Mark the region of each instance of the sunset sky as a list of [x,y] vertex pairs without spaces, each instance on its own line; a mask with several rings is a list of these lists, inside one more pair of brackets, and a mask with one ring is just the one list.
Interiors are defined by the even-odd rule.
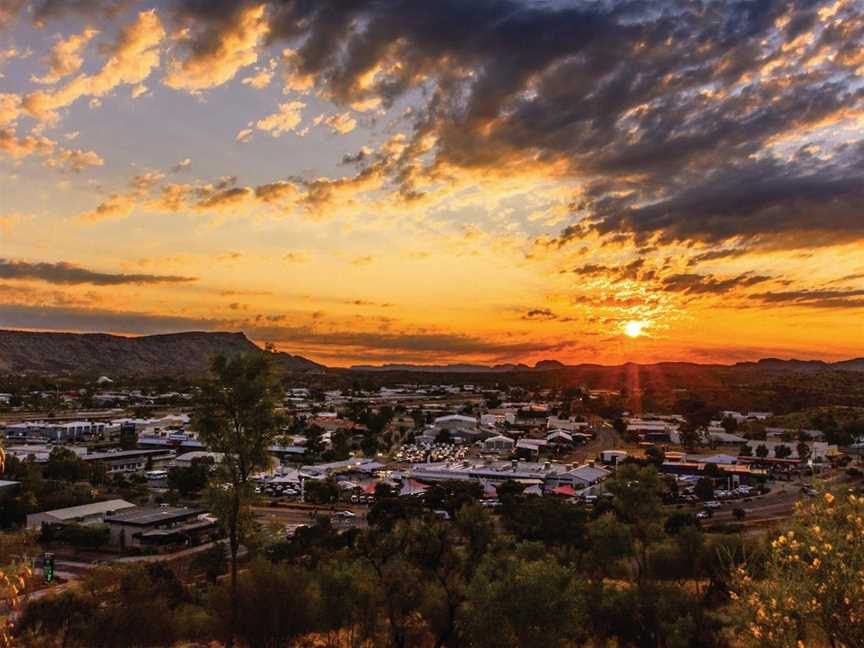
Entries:
[[332,366],[390,362],[535,362],[543,358],[607,364],[677,360],[726,363],[769,356],[832,359],[864,356],[864,0],[657,2],[634,0],[257,0],[0,0],[0,328],[145,334],[191,330],[231,330]]

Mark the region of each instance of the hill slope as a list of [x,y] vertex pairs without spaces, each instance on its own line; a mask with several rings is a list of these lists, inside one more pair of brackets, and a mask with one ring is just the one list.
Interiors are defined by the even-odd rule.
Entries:
[[[0,330],[0,373],[88,374],[123,375],[191,375],[206,372],[208,359],[214,353],[263,353],[262,349],[249,340],[243,333],[194,332],[136,337],[126,337],[104,334],[51,333]],[[324,367],[301,357],[280,353],[276,355],[278,365],[289,370],[316,370]]]

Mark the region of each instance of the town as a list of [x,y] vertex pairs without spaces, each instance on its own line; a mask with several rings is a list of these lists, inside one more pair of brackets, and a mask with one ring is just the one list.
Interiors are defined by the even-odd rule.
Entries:
[[225,476],[226,447],[212,447],[200,420],[201,382],[178,382],[168,392],[105,376],[73,386],[67,378],[62,389],[0,393],[5,466],[0,487],[2,529],[17,534],[34,575],[25,593],[24,624],[39,616],[39,604],[111,567],[170,567],[192,583],[202,576],[224,579],[232,541],[244,573],[263,555],[300,563],[330,547],[352,546],[363,533],[391,531],[396,520],[429,517],[428,524],[457,525],[470,506],[479,507],[488,523],[524,540],[585,544],[586,529],[619,510],[622,484],[651,475],[656,506],[639,513],[654,517],[631,523],[659,525],[673,536],[686,527],[720,543],[756,542],[791,520],[800,504],[862,489],[864,426],[860,408],[836,408],[841,422],[823,411],[816,419],[826,429],[786,423],[791,417],[764,411],[713,410],[697,399],[682,399],[679,412],[630,412],[633,396],[610,389],[569,388],[557,389],[467,383],[452,375],[447,381],[397,382],[381,387],[321,389],[315,375],[289,374],[281,378],[273,405],[275,427],[258,465],[248,472],[250,529],[228,539],[218,493],[235,487]]

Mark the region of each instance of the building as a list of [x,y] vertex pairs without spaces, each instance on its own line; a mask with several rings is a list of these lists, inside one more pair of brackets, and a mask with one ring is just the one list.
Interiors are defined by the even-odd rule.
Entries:
[[672,433],[676,428],[668,422],[660,420],[645,420],[637,418],[631,418],[626,420],[627,426],[627,432],[629,436],[636,437],[641,441],[662,442],[670,442]]
[[123,549],[180,545],[193,546],[216,537],[218,527],[214,519],[205,515],[203,509],[182,508],[164,506],[160,507],[135,507],[121,512],[106,516],[103,521],[109,526],[110,543]]
[[513,461],[491,461],[479,463],[473,463],[469,461],[415,464],[407,473],[410,478],[423,483],[454,480],[476,480],[494,485],[511,480],[526,484],[542,486],[547,491],[560,486],[568,485],[576,489],[581,489],[604,480],[611,472],[603,468],[586,465],[581,466],[552,462],[534,462],[511,460]]
[[115,499],[95,503],[29,514],[26,519],[26,525],[28,529],[37,528],[44,524],[93,524],[102,522],[107,515],[135,507],[135,505],[122,499]]
[[486,439],[483,443],[483,447],[485,451],[496,452],[512,452],[515,446],[514,440],[504,435],[498,435]]
[[621,450],[603,450],[600,454],[601,463],[616,466],[628,458],[628,452]]
[[175,457],[174,451],[169,449],[154,450],[127,450],[91,453],[84,454],[81,458],[89,462],[95,462],[104,465],[108,474],[130,473],[141,472],[148,468],[148,462],[154,467],[167,466]]

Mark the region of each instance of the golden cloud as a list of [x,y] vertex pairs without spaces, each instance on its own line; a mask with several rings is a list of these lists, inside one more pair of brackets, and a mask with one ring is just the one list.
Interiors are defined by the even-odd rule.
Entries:
[[219,34],[219,40],[215,47],[209,48],[205,51],[195,51],[183,61],[173,60],[164,83],[171,88],[193,92],[197,92],[221,85],[234,78],[239,70],[255,63],[258,58],[258,44],[268,32],[269,28],[265,18],[265,5],[251,6],[240,12],[237,21],[228,29]]
[[72,104],[80,98],[89,96],[98,102],[98,98],[106,95],[120,85],[132,85],[142,83],[159,64],[160,58],[159,46],[165,35],[165,31],[154,9],[140,13],[135,21],[121,30],[104,66],[94,75],[81,74],[61,88],[53,91],[40,90],[25,96],[21,104],[23,110],[38,120],[51,122],[57,119],[57,111]]
[[78,71],[83,64],[84,60],[82,53],[88,43],[99,31],[92,29],[86,29],[81,33],[72,35],[67,38],[58,40],[48,53],[45,59],[48,70],[43,76],[39,77],[32,75],[31,80],[36,83],[45,84],[53,84],[65,77]]

